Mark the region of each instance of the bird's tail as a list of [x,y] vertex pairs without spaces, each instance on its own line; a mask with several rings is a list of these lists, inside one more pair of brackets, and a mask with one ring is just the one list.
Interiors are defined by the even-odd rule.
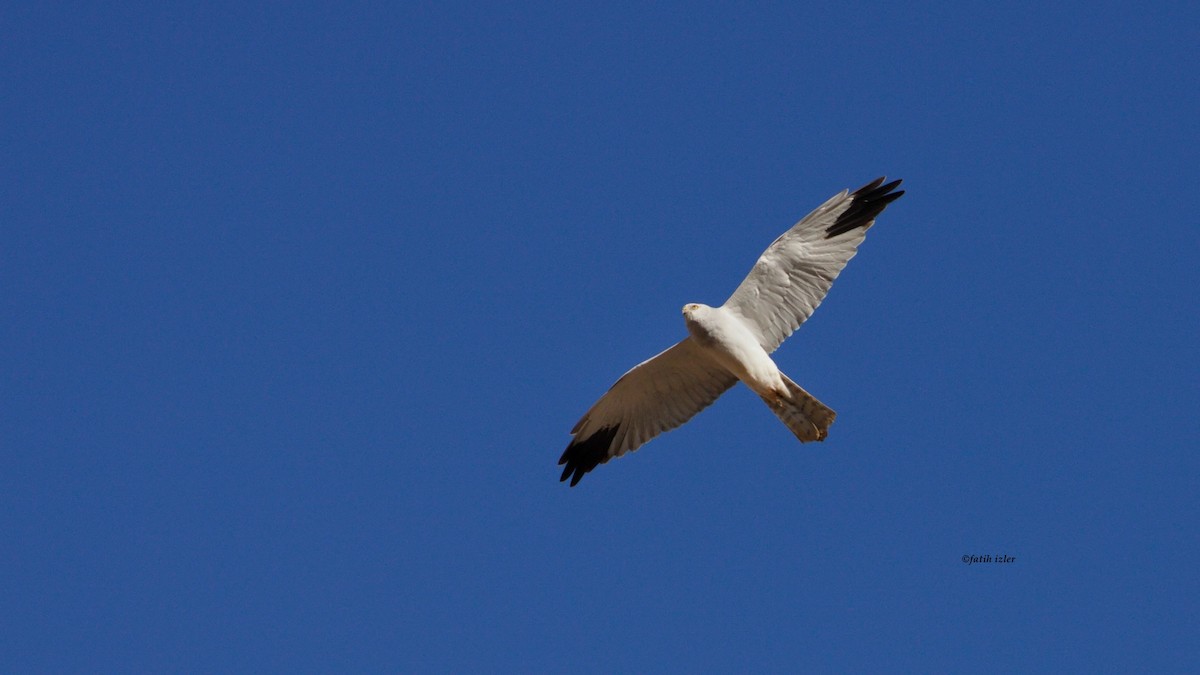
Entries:
[[761,397],[776,415],[801,442],[822,441],[826,438],[828,431],[836,416],[835,412],[807,392],[785,375],[780,374],[787,388],[787,396],[772,392]]

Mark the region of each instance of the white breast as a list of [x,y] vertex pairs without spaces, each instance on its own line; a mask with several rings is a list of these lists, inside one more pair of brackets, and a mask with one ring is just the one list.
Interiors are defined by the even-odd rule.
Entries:
[[688,329],[694,339],[704,348],[710,350],[718,361],[757,393],[782,390],[784,386],[778,369],[755,335],[738,316],[722,307],[715,308],[703,306],[688,313],[685,317]]

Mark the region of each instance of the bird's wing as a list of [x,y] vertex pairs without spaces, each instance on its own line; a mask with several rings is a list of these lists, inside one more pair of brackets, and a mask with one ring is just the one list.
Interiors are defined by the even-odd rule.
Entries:
[[636,449],[659,434],[680,426],[714,401],[737,381],[736,377],[715,362],[709,354],[689,337],[627,372],[591,408],[572,429],[573,439],[559,460],[560,465],[565,465],[561,481],[570,477],[572,487],[587,473],[602,463]]
[[740,316],[757,335],[761,346],[771,353],[808,318],[822,301],[839,273],[855,254],[868,229],[887,205],[902,195],[903,191],[892,192],[902,181],[897,180],[884,185],[882,177],[853,192],[844,191],[831,198],[779,237],[760,257],[749,274],[723,305]]

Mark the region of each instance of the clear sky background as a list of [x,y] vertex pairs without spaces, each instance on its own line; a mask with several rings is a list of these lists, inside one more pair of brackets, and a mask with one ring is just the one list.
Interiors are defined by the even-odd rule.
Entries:
[[[33,2],[0,9],[0,387],[0,671],[580,671],[823,670],[1159,672],[1200,669],[1197,562],[1200,373],[1197,160],[1200,149],[1200,7],[1195,3],[503,3],[120,4]],[[683,337],[682,304],[723,302],[771,240],[831,195],[884,174],[905,179],[906,196],[889,208],[814,317],[775,354],[781,368],[840,414],[826,443],[802,445],[741,385],[689,424],[565,487],[555,464],[577,419],[625,370]],[[962,555],[1014,555],[1014,563],[964,565]]]

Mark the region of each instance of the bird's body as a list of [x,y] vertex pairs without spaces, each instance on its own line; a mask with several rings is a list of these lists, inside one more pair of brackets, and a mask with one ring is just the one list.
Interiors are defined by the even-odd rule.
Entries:
[[713,359],[760,396],[782,392],[786,389],[779,369],[744,322],[729,309],[724,307],[713,308],[702,304],[695,303],[684,306],[683,313],[690,338],[708,351]]
[[884,185],[881,178],[855,191],[838,193],[779,237],[760,257],[749,274],[722,307],[694,303],[684,306],[683,313],[689,336],[671,348],[629,370],[572,428],[573,439],[558,462],[566,465],[561,480],[571,479],[572,486],[599,464],[636,449],[655,436],[683,424],[739,380],[758,395],[801,442],[824,440],[836,414],[782,373],[769,355],[814,311],[881,211],[904,192],[893,192],[900,180]]

